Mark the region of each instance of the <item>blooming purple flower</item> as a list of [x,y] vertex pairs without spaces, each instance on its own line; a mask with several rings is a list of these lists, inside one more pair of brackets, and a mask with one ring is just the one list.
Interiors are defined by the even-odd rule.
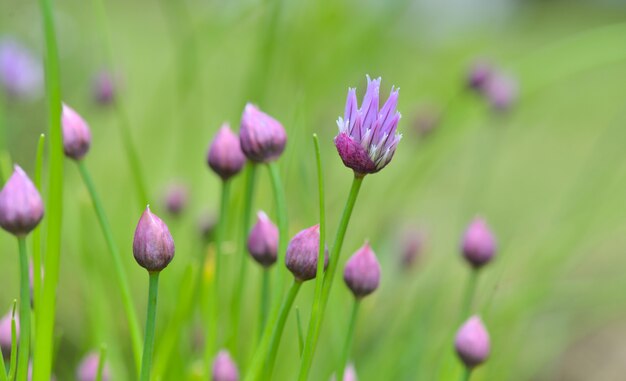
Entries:
[[[98,352],[90,352],[84,357],[79,366],[76,373],[78,381],[96,381],[97,375],[100,359]],[[109,364],[105,361],[102,372],[102,381],[109,381],[111,378]]]
[[466,367],[473,368],[486,361],[490,353],[490,340],[489,335],[481,319],[477,316],[472,316],[463,324],[456,334],[455,343],[455,347],[457,354]]
[[380,282],[381,270],[380,265],[375,254],[367,241],[360,249],[356,251],[350,259],[346,263],[344,271],[344,280],[349,289],[351,290],[356,298],[362,298],[374,292],[378,287]]
[[284,127],[276,120],[267,114],[258,109],[255,105],[248,103],[245,108],[242,117],[240,129],[240,138],[241,148],[248,159],[256,163],[265,163],[273,161],[279,158],[285,148],[287,137]]
[[336,147],[344,165],[354,170],[355,174],[359,176],[378,172],[390,162],[395,152],[398,143],[402,136],[396,133],[397,126],[401,116],[396,110],[399,93],[399,89],[392,88],[390,96],[379,111],[379,92],[381,77],[372,80],[367,76],[368,86],[360,110],[358,106],[355,88],[349,88],[346,104],[344,118],[339,117],[338,121],[339,133],[334,140]]
[[32,98],[37,96],[41,93],[43,82],[43,69],[41,63],[22,45],[16,41],[10,38],[5,38],[0,41],[0,83],[8,94],[15,97]]
[[[10,310],[9,312],[0,319],[0,346],[2,353],[5,358],[9,358],[11,353],[12,339],[12,314]],[[15,318],[16,330],[16,340],[20,339],[19,338],[19,318],[16,312]]]
[[135,231],[133,243],[133,253],[135,258],[139,265],[151,272],[157,272],[163,270],[170,262],[174,258],[175,248],[174,241],[168,228],[162,220],[150,211],[149,205],[141,216]]
[[[306,281],[316,277],[319,252],[320,233],[319,224],[303,230],[296,234],[291,240],[288,245],[285,261],[287,267],[298,281]],[[324,268],[328,267],[328,254],[326,251]]]
[[0,192],[0,227],[17,236],[24,236],[34,229],[39,223],[43,217],[44,211],[44,206],[39,192],[23,170],[16,164],[13,173]]
[[207,161],[211,169],[221,177],[224,182],[241,171],[246,161],[246,157],[242,151],[239,137],[232,131],[227,123],[224,123],[214,138],[211,144],[208,152]]
[[187,203],[188,199],[188,188],[184,184],[178,183],[174,183],[169,185],[166,191],[164,202],[167,212],[174,216],[177,216],[181,214]]
[[279,235],[278,229],[264,212],[260,211],[257,216],[257,221],[250,232],[247,244],[248,251],[255,260],[264,267],[268,267],[274,264],[277,259],[277,255]]
[[495,254],[497,245],[494,236],[486,222],[483,218],[477,217],[470,224],[463,237],[461,245],[461,249],[464,257],[473,267],[477,269],[490,262]]
[[69,157],[75,160],[80,160],[85,156],[89,149],[91,144],[91,133],[88,125],[82,117],[73,109],[66,104],[63,104],[62,113],[62,129],[64,153]]
[[236,365],[230,355],[228,351],[222,349],[217,355],[213,363],[212,372],[212,381],[239,381],[239,373]]
[[98,103],[103,105],[107,105],[113,102],[115,97],[115,80],[113,75],[108,71],[103,70],[96,74],[93,80],[93,94],[94,98]]
[[518,91],[518,86],[517,82],[513,77],[500,73],[494,73],[486,82],[483,90],[484,94],[494,110],[499,111],[507,111],[517,99]]

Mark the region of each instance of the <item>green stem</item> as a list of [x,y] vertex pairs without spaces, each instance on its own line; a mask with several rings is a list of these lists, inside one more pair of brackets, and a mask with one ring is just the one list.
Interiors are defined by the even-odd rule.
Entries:
[[352,345],[357,318],[360,305],[360,299],[355,298],[352,310],[347,333],[346,338],[344,345],[340,364],[337,373],[338,375],[337,380],[344,380],[344,374],[347,364]]
[[461,381],[469,381],[471,377],[472,371],[472,369],[466,367],[463,372],[462,376],[461,377]]
[[[35,310],[35,315],[36,317],[37,303],[40,299],[41,287],[41,236],[40,227],[38,226],[32,231],[33,251],[32,255],[33,259],[33,310]],[[42,190],[42,180],[43,156],[45,137],[42,133],[39,138],[37,147],[34,183],[40,194]]]
[[262,275],[260,293],[261,293],[260,297],[259,320],[259,336],[261,336],[266,325],[269,306],[270,292],[270,272],[269,268],[262,268]]
[[30,329],[31,325],[30,294],[29,277],[28,260],[25,236],[18,237],[20,272],[20,296],[19,309],[20,313],[19,318],[21,328],[19,337],[17,379],[19,380],[26,380],[27,376],[30,351]]
[[149,381],[152,364],[152,358],[154,346],[156,309],[158,292],[158,280],[160,272],[149,272],[149,293],[147,315],[145,333],[143,352],[141,366],[140,381]]
[[[274,195],[275,202],[277,213],[277,221],[279,233],[278,252],[277,263],[283,263],[285,258],[288,241],[288,219],[285,194],[280,177],[278,167],[274,161],[267,164],[269,172],[272,188]],[[277,270],[276,275],[278,288],[276,291],[276,295],[282,295],[284,279],[284,275],[286,271],[281,265]]]
[[117,282],[121,293],[123,305],[128,323],[136,368],[139,371],[141,356],[141,337],[140,328],[130,290],[130,288],[119,250],[114,240],[112,231],[107,219],[103,206],[87,168],[83,161],[76,161],[77,165],[82,178],[89,193],[103,234],[113,261]]
[[104,368],[106,361],[106,346],[102,345],[100,349],[98,366],[97,371],[96,377],[96,381],[102,381],[103,374]]
[[[239,273],[237,278],[235,278],[235,289],[233,299],[231,315],[233,320],[231,328],[231,332],[228,345],[232,353],[234,353],[238,343],[239,323],[241,319],[241,309],[242,297],[245,284],[248,260],[248,256],[245,253],[250,226],[250,221],[256,178],[256,164],[249,161],[246,171],[246,179],[244,199],[242,219],[242,234],[240,262]],[[209,357],[208,367],[210,363],[211,358]]]
[[478,279],[479,271],[474,269],[472,269],[465,291],[465,294],[462,302],[462,306],[460,318],[460,322],[464,321],[468,318],[471,313],[472,306]]
[[9,380],[14,381],[17,368],[17,326],[15,318],[15,314],[17,302],[18,301],[14,299],[13,301],[11,317],[11,348],[9,374]]
[[298,307],[295,308],[296,316],[297,328],[298,336],[299,354],[301,357],[303,352],[304,346],[304,339],[302,325],[300,313],[300,311]]
[[272,337],[270,342],[267,366],[266,379],[271,380],[276,357],[281,338],[288,315],[302,284],[303,283],[294,279],[294,281],[281,307],[277,322],[273,330]]
[[345,235],[356,200],[364,177],[355,175],[349,195],[344,209],[330,257],[330,262],[325,275],[323,285],[323,289],[319,299],[313,301],[314,308],[312,311],[307,334],[307,341],[305,347],[299,375],[298,379],[301,381],[307,380],[318,340],[324,314],[329,297],[339,258]]

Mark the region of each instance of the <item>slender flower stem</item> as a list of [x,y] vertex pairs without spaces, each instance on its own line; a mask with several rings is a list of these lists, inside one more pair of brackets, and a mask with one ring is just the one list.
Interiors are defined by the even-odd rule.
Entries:
[[150,377],[150,373],[152,366],[152,358],[154,346],[155,326],[156,311],[158,291],[158,280],[160,272],[149,272],[149,293],[147,315],[145,333],[143,352],[141,366],[140,381],[149,381]]
[[269,305],[270,293],[270,270],[267,268],[262,268],[262,275],[260,293],[259,323],[259,337],[261,337],[267,322],[267,318]]
[[461,313],[459,321],[462,322],[470,316],[471,310],[477,284],[479,272],[478,270],[472,269],[465,292],[465,294],[462,302],[462,306]]
[[96,377],[96,381],[102,381],[103,374],[104,368],[106,362],[106,358],[107,350],[105,345],[102,345],[100,349],[98,365]]
[[272,337],[270,343],[269,352],[267,362],[267,370],[265,379],[270,380],[272,379],[272,375],[278,349],[286,321],[288,315],[302,284],[303,283],[294,279],[292,285],[287,294],[285,299],[282,304],[276,325],[273,330]]
[[15,314],[17,302],[18,301],[14,299],[13,301],[11,319],[11,351],[9,365],[10,363],[9,372],[9,380],[11,381],[15,380],[15,376],[17,369],[17,327],[15,318]]
[[296,314],[296,318],[298,335],[299,355],[302,356],[304,347],[304,339],[302,325],[300,314],[300,310],[297,306],[295,309]]
[[[32,255],[33,261],[33,309],[36,313],[37,303],[40,299],[41,287],[41,237],[40,226],[37,226],[32,233],[32,242],[33,251]],[[43,162],[43,154],[45,138],[45,134],[41,134],[39,138],[37,147],[34,183],[39,192],[41,193],[42,174]]]
[[355,298],[352,310],[345,342],[340,363],[337,372],[337,380],[343,380],[344,376],[345,369],[347,364],[352,345],[356,323],[359,309],[360,305],[360,299]]
[[[283,186],[281,181],[277,164],[274,161],[267,164],[269,172],[277,211],[277,222],[279,233],[278,251],[277,260],[278,263],[284,263],[288,241],[288,218],[287,214],[286,199]],[[276,291],[276,295],[281,295],[283,290],[284,276],[286,271],[283,266],[279,266],[276,276],[278,288]]]
[[77,161],[77,165],[82,178],[89,193],[102,231],[110,253],[113,260],[114,268],[121,294],[123,305],[128,323],[135,363],[137,372],[140,368],[141,353],[142,349],[140,327],[134,306],[126,274],[119,250],[114,240],[112,231],[106,216],[103,206],[87,168],[83,161]]
[[[242,219],[241,223],[242,227],[242,234],[240,262],[239,272],[238,276],[235,280],[234,292],[231,315],[233,320],[231,328],[231,331],[228,346],[233,354],[236,350],[238,341],[239,325],[241,318],[241,308],[242,298],[246,277],[248,258],[244,253],[246,249],[247,241],[250,228],[250,222],[256,178],[256,171],[257,167],[255,163],[249,162],[246,171],[246,179],[244,199]],[[210,367],[212,357],[208,356],[208,366]]]
[[20,330],[18,352],[18,359],[17,380],[26,380],[27,375],[30,351],[30,329],[31,325],[30,294],[29,278],[28,259],[25,237],[18,237],[20,270],[20,298],[19,307],[20,313],[19,317],[20,325]]
[[298,380],[303,381],[307,380],[310,370],[322,323],[323,317],[330,293],[346,231],[361,186],[363,181],[363,177],[355,175],[347,202],[344,209],[330,257],[329,265],[324,278],[323,289],[319,299],[314,300],[313,305],[319,304],[318,308],[312,310],[303,357]]
[[471,377],[472,371],[472,369],[466,367],[463,372],[462,376],[461,377],[461,381],[469,381]]

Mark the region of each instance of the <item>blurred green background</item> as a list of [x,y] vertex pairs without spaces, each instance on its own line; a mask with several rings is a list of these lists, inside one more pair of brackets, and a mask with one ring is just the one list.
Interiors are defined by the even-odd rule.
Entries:
[[[163,274],[157,326],[157,349],[169,336],[175,338],[163,380],[205,379],[195,337],[202,336],[202,323],[197,310],[181,325],[171,326],[190,274],[199,275],[198,257],[204,253],[196,227],[198,215],[218,208],[220,183],[204,162],[209,142],[224,120],[237,129],[244,104],[250,100],[283,123],[290,139],[280,165],[288,199],[290,233],[317,223],[317,197],[312,132],[319,134],[326,177],[328,240],[332,242],[352,174],[343,166],[332,143],[349,85],[363,95],[366,74],[383,77],[381,92],[385,97],[392,85],[400,86],[400,131],[405,135],[389,167],[365,179],[345,242],[340,266],[368,238],[383,265],[382,287],[363,303],[352,358],[361,380],[457,380],[458,367],[452,351],[452,337],[458,326],[458,310],[469,272],[457,249],[464,228],[476,213],[486,218],[499,240],[498,259],[482,272],[476,304],[492,336],[492,358],[473,375],[475,380],[618,380],[626,370],[621,354],[626,350],[626,256],[626,169],[623,156],[626,133],[626,5],[620,1],[404,1],[104,1],[105,17],[91,1],[65,0],[54,2],[60,53],[63,98],[90,123],[94,140],[87,161],[124,254],[140,318],[144,320],[147,276],[131,256],[131,239],[145,200],[137,200],[119,132],[116,105],[97,105],[92,96],[93,77],[101,70],[112,70],[119,79],[116,100],[127,112],[153,208],[169,224],[177,244],[176,258]],[[73,380],[75,368],[83,354],[104,342],[108,346],[115,380],[131,379],[132,359],[113,269],[87,195],[73,163],[66,162],[64,230],[57,318],[58,352],[54,368],[59,380]],[[6,97],[1,101],[6,151],[32,176],[38,135],[48,129],[43,96],[25,101]],[[507,113],[495,113],[482,98],[466,89],[466,74],[475,59],[487,59],[518,80],[520,96]],[[338,279],[332,295],[313,368],[312,380],[328,380],[340,351],[352,296]],[[0,1],[0,35],[14,37],[42,57],[41,17],[35,1]],[[0,311],[7,310],[18,293],[17,248],[9,234],[0,234],[2,281]],[[284,334],[275,379],[292,380],[299,365],[294,311]],[[412,270],[400,267],[404,233],[414,225],[426,232],[427,244],[421,259]],[[166,215],[162,203],[167,185],[181,181],[190,188],[190,202],[180,218]],[[228,285],[236,283],[235,270],[240,252],[238,218],[232,218],[228,233],[226,269]],[[276,218],[267,173],[262,169],[254,206]],[[259,269],[251,263],[244,307],[250,316],[257,316]],[[256,328],[254,320],[243,324],[243,352],[236,358],[244,374]],[[418,120],[431,111],[441,115],[433,133],[425,136],[418,134]],[[308,282],[296,303],[306,325],[314,284]],[[235,181],[232,215],[240,216],[243,180],[240,175]],[[110,64],[103,22],[109,25],[113,68]],[[221,306],[227,319],[230,307]]]

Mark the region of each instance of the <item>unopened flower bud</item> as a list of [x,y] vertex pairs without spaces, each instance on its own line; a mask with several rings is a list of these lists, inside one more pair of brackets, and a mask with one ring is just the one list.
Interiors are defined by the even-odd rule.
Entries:
[[247,243],[248,250],[252,257],[260,264],[265,267],[269,267],[275,263],[277,259],[277,255],[279,235],[278,229],[264,212],[260,211],[257,216],[257,221],[250,232]]
[[[7,314],[3,316],[0,320],[0,346],[2,353],[5,358],[10,358],[12,346],[12,313],[8,312]],[[20,339],[19,338],[19,318],[16,312],[15,318],[16,330],[16,340]]]
[[[358,379],[356,371],[354,365],[351,363],[346,366],[346,367],[344,371],[343,380],[344,381],[358,381]],[[331,378],[331,381],[336,381],[336,376],[333,374]]]
[[246,158],[242,150],[239,137],[232,131],[227,123],[224,123],[214,138],[210,146],[207,159],[210,168],[225,181],[239,173],[245,164]]
[[344,281],[356,298],[361,298],[373,293],[378,287],[380,282],[381,270],[380,265],[370,245],[366,242],[360,249],[356,251],[353,255],[347,262],[344,271]]
[[63,146],[65,155],[75,160],[81,160],[89,150],[91,142],[91,133],[88,125],[82,117],[77,112],[67,105],[63,103],[62,118]]
[[467,77],[467,85],[472,89],[478,91],[482,91],[490,78],[493,74],[494,70],[491,64],[487,62],[483,61],[478,61],[471,67]]
[[[320,234],[318,224],[301,231],[294,236],[288,245],[285,261],[287,267],[298,281],[304,281],[312,279],[316,277],[319,252]],[[328,265],[328,254],[325,250],[325,257],[324,270]]]
[[239,381],[239,373],[236,365],[227,350],[221,350],[217,355],[213,363],[212,372],[212,381]]
[[43,70],[41,62],[33,56],[31,52],[25,47],[14,39],[8,38],[3,38],[0,42],[0,84],[8,95],[12,97],[30,99],[39,96],[43,87]]
[[186,186],[182,184],[176,183],[177,184],[172,184],[167,188],[165,196],[165,207],[168,213],[174,216],[180,215],[184,209],[187,203],[188,199],[188,190]]
[[462,252],[464,257],[473,267],[477,269],[490,262],[495,254],[497,244],[493,235],[485,220],[478,217],[471,222],[464,235],[461,246]]
[[0,192],[0,226],[5,230],[17,236],[24,236],[34,229],[39,223],[43,217],[44,211],[44,206],[39,192],[23,170],[16,164],[13,173]]
[[256,163],[266,163],[278,159],[284,150],[287,140],[287,136],[284,128],[278,121],[258,109],[255,105],[248,103],[245,108],[242,117],[240,131],[240,138],[241,148],[248,159]]
[[489,79],[486,83],[484,89],[484,93],[493,109],[497,111],[507,111],[516,100],[518,93],[518,85],[516,81],[513,77],[500,73],[496,73],[489,78]]
[[175,248],[173,239],[167,226],[161,219],[151,212],[148,206],[142,215],[137,225],[134,236],[133,245],[133,253],[135,258],[139,265],[151,272],[157,272],[163,270],[170,262],[174,258]]
[[455,345],[456,353],[467,368],[473,368],[481,364],[488,359],[490,352],[490,340],[489,335],[481,319],[477,316],[472,316],[463,324],[456,334]]
[[408,270],[415,266],[423,255],[426,243],[426,234],[423,230],[415,229],[411,229],[406,231],[402,241],[401,254],[401,259],[400,264],[404,270]]
[[101,71],[94,77],[93,84],[93,94],[95,101],[103,105],[107,105],[113,102],[115,97],[115,82],[114,78],[110,72],[106,71]]
[[[99,352],[90,352],[84,357],[79,366],[77,370],[77,381],[96,381],[100,359]],[[101,381],[109,381],[111,377],[109,365],[106,361],[104,362]]]

